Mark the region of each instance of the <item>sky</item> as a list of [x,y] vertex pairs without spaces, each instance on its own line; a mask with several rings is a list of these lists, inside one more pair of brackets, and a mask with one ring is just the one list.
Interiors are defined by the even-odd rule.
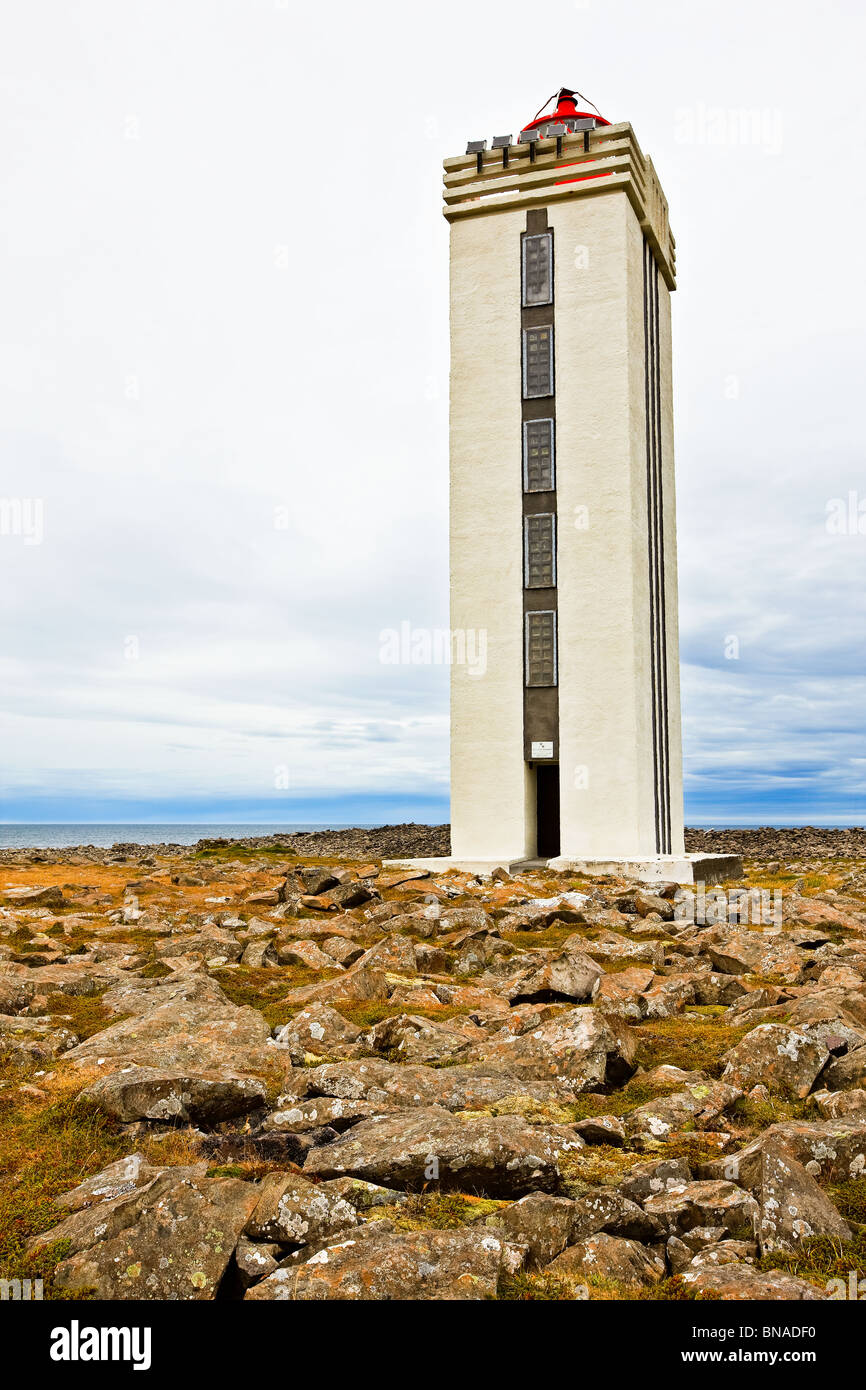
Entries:
[[567,0],[551,10],[506,0],[308,5],[281,0],[33,0],[0,13],[0,461],[0,820],[442,821],[448,814],[448,667],[382,662],[385,632],[447,627],[448,226],[441,215],[441,163],[475,139],[518,130],[561,84],[580,88],[611,121],[630,120],[666,191],[678,250],[674,353],[686,821],[693,824],[866,823],[866,477],[863,428],[864,7],[855,0],[724,0]]

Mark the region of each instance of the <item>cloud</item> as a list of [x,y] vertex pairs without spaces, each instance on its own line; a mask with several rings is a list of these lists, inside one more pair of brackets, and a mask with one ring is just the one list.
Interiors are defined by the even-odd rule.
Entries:
[[[866,535],[828,532],[828,503],[866,496],[859,415],[862,302],[859,187],[849,174],[864,140],[857,113],[863,17],[851,8],[816,30],[813,6],[730,0],[723,17],[680,0],[566,8],[557,18],[557,51],[583,54],[580,73],[552,72],[550,44],[513,44],[527,17],[515,0],[478,0],[472,23],[485,42],[454,46],[466,8],[444,0],[435,17],[381,0],[361,10],[340,0],[328,8],[158,3],[138,12],[94,0],[82,10],[20,11],[7,41],[1,97],[11,136],[0,159],[4,230],[13,260],[0,323],[0,442],[5,496],[43,500],[44,543],[0,536],[5,807],[10,816],[106,814],[249,808],[331,806],[424,803],[439,818],[448,780],[447,669],[383,665],[378,656],[383,629],[447,627],[447,230],[439,212],[441,160],[475,137],[521,126],[559,80],[578,81],[613,119],[631,118],[665,185],[678,242],[680,285],[674,308],[681,619],[687,817],[852,820],[863,792]],[[764,112],[749,138],[709,139],[708,110]],[[800,72],[808,44],[813,112],[832,112],[844,138],[827,143],[825,122],[803,114]],[[612,15],[631,43],[610,45]]]

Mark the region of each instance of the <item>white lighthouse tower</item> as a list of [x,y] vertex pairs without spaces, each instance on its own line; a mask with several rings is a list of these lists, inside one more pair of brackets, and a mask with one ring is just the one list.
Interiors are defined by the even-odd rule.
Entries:
[[518,134],[469,143],[466,154],[445,160],[444,197],[451,242],[450,529],[452,634],[486,633],[487,669],[451,665],[451,863],[475,867],[543,860],[555,867],[712,882],[739,867],[735,859],[702,856],[699,864],[684,854],[672,393],[671,294],[675,287],[675,247],[661,184],[628,123],[611,124],[568,89],[561,89],[552,113],[538,116]]

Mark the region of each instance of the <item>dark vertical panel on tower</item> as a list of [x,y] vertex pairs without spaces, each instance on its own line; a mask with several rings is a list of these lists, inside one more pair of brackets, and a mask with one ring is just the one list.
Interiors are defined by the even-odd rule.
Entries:
[[533,762],[532,744],[550,744],[550,764],[559,758],[559,718],[557,650],[556,525],[554,326],[554,234],[548,226],[547,209],[532,209],[527,212],[526,228],[520,243],[521,295],[522,455],[523,524],[524,698],[524,758]]
[[644,241],[643,290],[645,340],[645,383],[649,592],[650,606],[651,704],[656,851],[661,854],[671,854],[671,814],[669,744],[668,676],[665,588],[664,516],[658,266],[648,242]]

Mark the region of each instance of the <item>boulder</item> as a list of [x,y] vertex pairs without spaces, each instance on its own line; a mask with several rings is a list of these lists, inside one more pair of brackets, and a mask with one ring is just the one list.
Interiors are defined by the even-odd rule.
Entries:
[[93,1103],[106,1113],[124,1122],[147,1120],[175,1123],[212,1125],[249,1113],[265,1104],[266,1088],[260,1080],[215,1073],[194,1074],[182,1070],[166,1071],[145,1067],[132,1067],[102,1077],[81,1091],[79,1099]]
[[726,1301],[813,1301],[827,1299],[828,1295],[813,1284],[799,1277],[776,1271],[762,1273],[747,1264],[726,1264],[718,1268],[689,1269],[681,1276],[683,1283],[696,1292],[713,1294]]
[[589,1003],[597,992],[604,973],[600,967],[586,954],[578,950],[568,950],[561,953],[539,967],[530,969],[522,973],[508,991],[509,1002],[513,1005],[525,1002],[537,1002],[551,1000],[568,1000],[578,1003]]
[[282,1268],[250,1290],[246,1299],[280,1299],[298,1301],[476,1301],[494,1299],[501,1271],[513,1267],[520,1258],[493,1232],[459,1230],[398,1232],[376,1223],[381,1229],[374,1229],[362,1240],[350,1238],[328,1245],[299,1266]]
[[766,1023],[756,1027],[725,1055],[726,1067],[723,1073],[723,1080],[745,1091],[760,1083],[766,1085],[771,1092],[796,1098],[806,1097],[831,1055],[822,1042],[781,1024]]
[[586,1118],[576,1122],[573,1127],[576,1133],[589,1145],[609,1145],[613,1147],[621,1147],[625,1142],[626,1135],[624,1123],[619,1117],[612,1115],[601,1115]]
[[275,1044],[289,1052],[293,1064],[301,1066],[307,1056],[338,1056],[350,1054],[354,1050],[352,1046],[360,1036],[361,1030],[347,1020],[336,1010],[323,1002],[313,1002],[298,1012],[290,1022],[282,1026],[275,1035]]
[[776,1137],[765,1140],[761,1145],[756,1163],[747,1166],[741,1179],[758,1201],[760,1212],[757,1234],[762,1254],[796,1250],[803,1241],[814,1236],[826,1236],[843,1242],[852,1239],[852,1230],[815,1180],[787,1150],[782,1140]]
[[333,962],[342,967],[346,968],[354,964],[364,953],[364,948],[354,941],[342,935],[335,935],[324,939],[321,949],[323,954],[330,957]]
[[0,1014],[0,1055],[17,1064],[28,1065],[50,1060],[75,1048],[80,1040],[69,1028],[58,1025],[49,1017],[34,1017]]
[[566,1102],[571,1098],[571,1091],[556,1082],[536,1082],[520,1080],[504,1064],[485,1062],[436,1068],[371,1058],[349,1062],[325,1064],[305,1070],[293,1079],[298,1097],[333,1096],[356,1101],[364,1101],[379,1110],[433,1105],[456,1111],[486,1109],[513,1100],[546,1104]]
[[392,988],[386,977],[385,968],[373,968],[367,963],[368,951],[356,964],[335,978],[297,988],[288,992],[283,1001],[291,1005],[305,1005],[315,1002],[347,1002],[351,1003],[384,1002],[388,999]]
[[821,1184],[837,1184],[866,1176],[866,1117],[853,1116],[845,1119],[807,1122],[801,1121],[788,1121],[771,1126],[753,1142],[738,1152],[699,1164],[698,1171],[701,1177],[722,1177],[750,1188],[756,1183],[764,1147],[777,1141]]
[[[259,1198],[259,1190],[252,1184],[229,1178],[176,1178],[168,1172],[131,1197],[117,1199],[112,1211],[104,1214],[104,1204],[84,1214],[96,1218],[92,1243],[65,1258],[55,1269],[54,1286],[71,1295],[93,1288],[97,1299],[165,1300],[201,1300],[214,1298],[240,1235]],[[65,1238],[62,1226],[47,1234],[51,1240]]]
[[262,1180],[259,1199],[245,1227],[245,1234],[256,1240],[274,1241],[280,1244],[299,1245],[326,1240],[356,1225],[358,1220],[356,1208],[336,1193],[328,1191],[325,1185],[315,1184],[297,1174],[271,1173]]
[[694,1227],[721,1227],[736,1239],[754,1239],[759,1217],[758,1203],[750,1193],[731,1182],[723,1180],[707,1180],[688,1183],[648,1197],[643,1204],[645,1211],[658,1219],[667,1234],[680,1236]]
[[574,1202],[572,1221],[571,1240],[578,1241],[602,1232],[646,1244],[653,1244],[663,1240],[665,1228],[658,1219],[615,1190],[596,1188],[584,1194]]
[[[326,970],[331,971],[344,968],[333,956],[321,949],[312,939],[293,939],[277,945],[276,957],[281,965],[291,965],[302,964],[313,970],[320,971]],[[364,952],[343,938],[335,938],[346,946],[353,959],[357,959]]]
[[821,1076],[822,1085],[831,1090],[838,1091],[861,1089],[866,1085],[866,1046],[863,1046],[831,1061]]
[[271,1067],[281,1054],[268,1046],[270,1030],[262,1015],[252,1008],[237,1008],[228,1001],[214,981],[204,976],[185,976],[137,982],[111,990],[103,999],[117,1011],[133,1014],[92,1036],[68,1053],[69,1058],[87,1067],[98,1066],[107,1073],[133,1065],[158,1069],[239,1074]]
[[604,1017],[591,1007],[578,1007],[561,1014],[524,1035],[493,1040],[481,1049],[484,1060],[504,1062],[515,1078],[530,1080],[560,1079],[574,1093],[623,1084],[634,1072],[636,1065],[636,1042],[630,1030],[616,1020]]
[[327,1125],[338,1133],[372,1114],[372,1107],[368,1104],[336,1098],[324,1097],[308,1100],[295,1100],[289,1097],[281,1097],[278,1102],[278,1108],[266,1116],[263,1122],[263,1128],[292,1133],[305,1133]]
[[635,1109],[624,1119],[626,1133],[633,1142],[651,1143],[665,1141],[674,1133],[692,1129],[709,1130],[716,1128],[716,1120],[743,1094],[737,1087],[702,1077],[678,1093],[659,1097]]
[[474,1116],[465,1119],[437,1106],[377,1116],[359,1123],[333,1143],[311,1151],[304,1163],[304,1174],[324,1178],[350,1174],[389,1186],[418,1190],[426,1186],[483,1193],[495,1197],[517,1196],[533,1190],[550,1190],[559,1183],[559,1162],[583,1147],[582,1141],[565,1126],[530,1127],[520,1116]]
[[22,908],[39,907],[54,909],[61,908],[65,902],[62,890],[59,886],[28,886],[16,888],[8,888],[2,891],[3,901],[10,906]]
[[281,1248],[277,1243],[259,1242],[251,1240],[245,1236],[240,1237],[234,1253],[235,1286],[240,1293],[277,1270],[282,1253]]
[[536,1192],[523,1197],[500,1212],[487,1223],[502,1230],[509,1239],[527,1247],[527,1261],[532,1267],[546,1266],[564,1250],[572,1237],[575,1203],[566,1198]]
[[296,873],[305,893],[317,896],[336,886],[338,881],[332,871],[328,868],[316,866],[301,867]]
[[620,1194],[641,1205],[649,1197],[681,1187],[692,1181],[692,1173],[687,1163],[682,1158],[669,1158],[658,1161],[638,1163],[626,1179],[619,1184]]
[[665,1261],[661,1254],[647,1249],[637,1241],[601,1233],[589,1237],[568,1248],[547,1267],[546,1273],[555,1277],[574,1280],[611,1282],[628,1287],[649,1286],[660,1282],[666,1275]]
[[367,1042],[374,1052],[390,1054],[394,1059],[404,1059],[408,1062],[425,1064],[442,1062],[460,1055],[486,1037],[482,1029],[472,1022],[430,1020],[418,1015],[403,1014],[380,1021],[368,1032]]
[[861,1116],[866,1120],[866,1089],[855,1088],[847,1091],[835,1091],[823,1090],[819,1092],[813,1092],[810,1098],[824,1119],[836,1119],[851,1116]]

